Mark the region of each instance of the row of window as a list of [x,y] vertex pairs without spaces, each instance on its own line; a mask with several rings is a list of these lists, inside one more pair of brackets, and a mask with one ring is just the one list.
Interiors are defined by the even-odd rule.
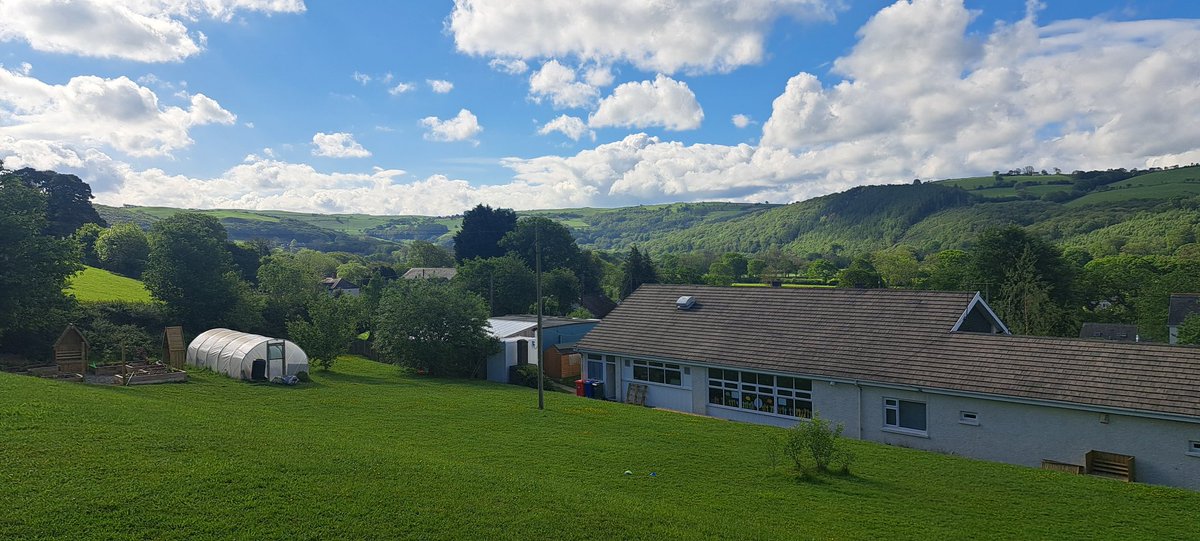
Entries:
[[811,399],[812,381],[807,379],[732,370],[709,369],[709,403],[720,405],[801,418],[812,418],[812,403]]
[[683,370],[680,365],[653,361],[633,360],[633,380],[638,381],[665,384],[665,385],[682,386],[682,381]]

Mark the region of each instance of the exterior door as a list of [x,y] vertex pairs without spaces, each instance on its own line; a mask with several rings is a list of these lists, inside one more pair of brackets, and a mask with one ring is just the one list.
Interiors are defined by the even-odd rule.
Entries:
[[617,366],[615,362],[608,360],[605,364],[604,390],[605,398],[609,400],[616,400],[619,383],[617,376]]
[[273,341],[267,343],[267,361],[268,369],[267,378],[269,379],[273,377],[285,375],[284,371],[285,361],[285,343],[282,341]]

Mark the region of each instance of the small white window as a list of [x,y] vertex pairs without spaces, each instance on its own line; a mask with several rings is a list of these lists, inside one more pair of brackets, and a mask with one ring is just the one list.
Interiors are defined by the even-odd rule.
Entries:
[[979,417],[977,412],[965,411],[960,411],[960,417],[959,422],[962,424],[971,425],[975,426],[979,425]]
[[1189,441],[1188,455],[1200,457],[1200,440]]

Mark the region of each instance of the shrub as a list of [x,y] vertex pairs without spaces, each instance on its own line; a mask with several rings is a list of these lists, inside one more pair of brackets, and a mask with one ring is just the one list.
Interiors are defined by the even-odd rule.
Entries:
[[835,425],[814,413],[812,419],[802,422],[790,429],[784,443],[784,454],[793,460],[797,469],[803,471],[812,467],[821,472],[829,471],[832,465],[842,472],[847,474],[854,455],[846,448],[841,437],[844,427],[839,423]]
[[[512,384],[521,385],[533,388],[537,388],[538,384],[538,366],[534,364],[527,364],[523,365],[517,365],[510,368],[510,373],[509,382]],[[550,379],[543,376],[543,385],[545,389],[550,389]]]

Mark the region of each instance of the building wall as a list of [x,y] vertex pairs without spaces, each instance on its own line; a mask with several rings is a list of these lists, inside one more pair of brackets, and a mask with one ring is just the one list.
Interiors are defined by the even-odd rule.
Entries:
[[[815,378],[811,381],[813,408],[824,418],[844,425],[844,436],[894,445],[1038,468],[1043,459],[1082,465],[1087,452],[1095,450],[1134,456],[1136,481],[1200,490],[1200,456],[1189,455],[1189,441],[1200,441],[1200,424],[1076,410],[1051,406],[1023,404],[990,399],[965,397],[837,382]],[[683,377],[683,387],[648,383],[647,406],[707,415],[730,420],[788,427],[800,422],[797,418],[708,404],[707,368],[696,365],[682,365],[688,368]],[[884,427],[884,398],[926,403],[926,431],[922,436]],[[632,366],[625,366],[627,358],[617,358],[622,382],[632,381]],[[977,426],[960,422],[962,411],[977,413]]]

